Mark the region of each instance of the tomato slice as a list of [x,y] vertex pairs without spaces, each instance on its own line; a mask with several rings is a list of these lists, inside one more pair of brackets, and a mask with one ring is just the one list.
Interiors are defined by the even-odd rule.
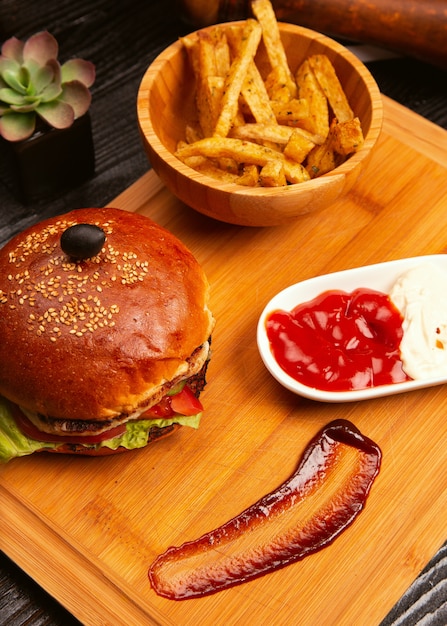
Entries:
[[151,407],[140,416],[140,419],[170,417],[180,414],[186,416],[195,415],[198,413],[203,411],[203,406],[198,398],[197,398],[189,387],[185,385],[181,391],[175,395],[163,397],[159,403]]
[[140,417],[140,419],[157,418],[164,418],[173,417],[174,413],[171,406],[171,398],[165,395],[159,403],[151,407],[143,413]]
[[59,435],[46,433],[39,430],[26,416],[17,405],[13,405],[13,415],[16,422],[21,431],[28,437],[36,441],[60,443],[67,443],[80,444],[78,443],[92,444],[99,443],[104,440],[111,439],[124,433],[126,429],[126,424],[123,424],[101,433],[90,435],[81,436],[77,435]]
[[173,409],[175,413],[187,416],[196,414],[203,411],[203,407],[199,399],[198,399],[187,385],[177,394],[170,397],[172,409]]

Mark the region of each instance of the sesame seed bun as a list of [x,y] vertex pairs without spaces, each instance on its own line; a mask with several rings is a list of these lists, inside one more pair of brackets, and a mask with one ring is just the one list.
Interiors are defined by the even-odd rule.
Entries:
[[[209,286],[203,271],[192,254],[176,237],[144,216],[110,208],[93,209],[76,210],[40,223],[17,235],[0,252],[0,394],[25,409],[27,415],[39,420],[39,428],[48,432],[69,432],[71,422],[81,431],[83,421],[109,428],[139,414],[148,407],[155,405],[173,384],[199,372],[209,357],[209,339],[214,323],[208,304]],[[105,242],[100,252],[85,260],[75,260],[62,250],[60,240],[62,233],[71,225],[84,223],[97,225],[105,232]]]

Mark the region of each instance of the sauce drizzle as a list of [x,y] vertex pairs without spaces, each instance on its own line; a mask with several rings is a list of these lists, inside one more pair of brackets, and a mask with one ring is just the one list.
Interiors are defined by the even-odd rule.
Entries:
[[373,441],[366,437],[348,420],[335,420],[324,427],[308,444],[295,472],[279,487],[226,523],[194,540],[177,547],[171,547],[153,562],[148,573],[150,583],[157,594],[172,600],[181,600],[204,596],[246,582],[300,560],[328,545],[350,525],[363,509],[372,484],[380,469],[381,450]]

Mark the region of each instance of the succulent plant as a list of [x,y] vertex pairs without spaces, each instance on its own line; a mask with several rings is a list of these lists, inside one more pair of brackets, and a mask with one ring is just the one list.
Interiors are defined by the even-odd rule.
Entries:
[[70,127],[74,121],[88,111],[91,100],[90,88],[95,79],[95,67],[91,62],[80,59],[72,59],[61,65],[58,60],[59,47],[55,38],[46,30],[31,36],[25,43],[14,37],[5,41],[1,49],[0,62],[0,136],[9,141],[18,141],[26,139],[34,133],[38,117],[55,129],[62,129]]

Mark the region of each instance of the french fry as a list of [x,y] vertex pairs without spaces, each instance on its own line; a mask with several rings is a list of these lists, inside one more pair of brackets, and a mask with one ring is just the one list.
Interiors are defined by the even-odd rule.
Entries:
[[293,131],[293,127],[288,127],[277,124],[248,123],[234,128],[231,130],[229,136],[235,138],[263,143],[266,141],[280,145],[284,145],[288,142]]
[[266,89],[269,97],[272,102],[286,103],[290,101],[292,98],[290,90],[287,84],[286,75],[284,68],[277,66],[272,68],[265,81]]
[[334,119],[331,124],[327,138],[323,144],[312,149],[308,155],[306,169],[311,179],[318,177],[334,169],[337,165],[337,157],[334,148],[334,129],[338,122]]
[[223,157],[219,159],[218,158],[219,167],[223,170],[229,173],[239,176],[239,171],[238,162],[234,159],[230,157]]
[[353,119],[345,122],[339,123],[333,128],[333,145],[334,149],[338,154],[348,156],[348,155],[358,151],[364,143],[364,139],[361,127],[360,121],[357,117]]
[[232,125],[233,120],[237,113],[239,98],[248,68],[256,52],[262,33],[262,29],[258,22],[252,19],[247,19],[245,25],[243,32],[243,40],[238,55],[233,61],[230,69],[226,77],[222,99],[222,108],[213,133],[214,136],[226,137]]
[[209,176],[222,182],[238,184],[238,181],[240,177],[239,174],[235,174],[224,169],[214,163],[208,159],[204,159],[196,167],[192,168],[205,175]]
[[239,177],[236,184],[247,186],[254,187],[259,185],[259,174],[258,167],[253,164],[243,165],[243,173]]
[[259,174],[259,178],[261,186],[266,187],[273,187],[286,186],[287,182],[284,170],[284,165],[280,161],[276,160],[274,161],[268,161],[262,168]]
[[308,156],[306,169],[311,179],[318,177],[332,170],[336,167],[336,158],[334,152],[326,142],[323,145],[315,147]]
[[285,146],[288,142],[293,134],[299,134],[305,139],[315,144],[322,144],[323,140],[320,136],[314,135],[303,129],[276,124],[267,124],[249,123],[233,128],[230,133],[230,137],[255,141],[261,143],[265,140],[280,145]]
[[202,77],[217,76],[217,72],[215,54],[215,42],[212,34],[208,31],[198,31],[198,58],[199,72]]
[[312,55],[308,60],[311,67],[318,82],[326,95],[335,116],[340,123],[348,121],[353,119],[354,115],[332,64],[326,55]]
[[230,70],[231,62],[230,50],[227,38],[225,33],[221,28],[216,28],[211,32],[215,33],[213,38],[214,42],[214,51],[215,61],[216,75],[224,78]]
[[[208,161],[207,157],[201,156],[193,156],[185,158],[183,162],[188,166],[192,168],[197,170]],[[188,143],[183,141],[179,141],[177,145],[177,151],[182,149],[188,145]]]
[[287,181],[292,184],[298,184],[310,180],[310,176],[308,172],[302,164],[293,161],[285,157],[284,164],[284,170],[286,177]]
[[307,100],[303,98],[298,99],[294,98],[286,103],[278,102],[272,102],[272,107],[277,123],[292,126],[296,126],[309,117],[310,111],[309,104]]
[[242,90],[242,94],[251,113],[256,122],[261,123],[276,123],[276,117],[264,83],[253,61],[249,67],[247,76],[244,82]]
[[329,131],[329,111],[327,99],[313,72],[307,59],[299,67],[296,74],[296,78],[299,89],[299,97],[307,101],[309,108],[309,116],[301,121],[301,126],[310,132],[318,135],[325,139]]
[[263,40],[267,53],[272,68],[281,68],[291,98],[296,97],[297,90],[295,81],[289,67],[285,51],[282,42],[276,17],[270,0],[253,0],[251,4],[252,12],[261,24]]
[[315,146],[315,142],[295,128],[292,133],[284,149],[284,155],[298,163],[302,163],[310,152]]
[[219,116],[221,108],[222,97],[224,86],[224,78],[215,76],[204,76],[199,78],[196,90],[196,104],[199,122],[202,132],[204,136],[210,136],[213,132]]

